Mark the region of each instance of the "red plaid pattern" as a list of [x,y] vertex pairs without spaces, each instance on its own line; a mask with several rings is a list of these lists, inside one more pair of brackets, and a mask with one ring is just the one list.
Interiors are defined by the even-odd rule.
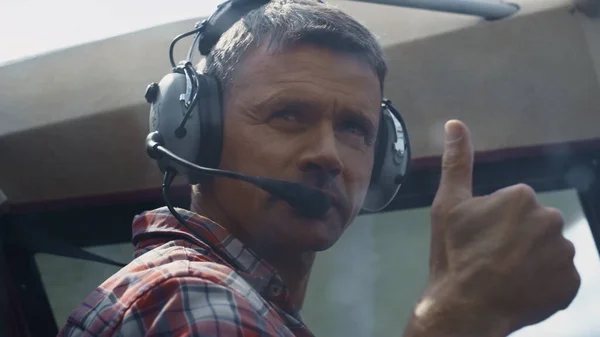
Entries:
[[133,224],[133,243],[136,247],[135,260],[104,282],[86,298],[82,304],[73,311],[58,336],[122,336],[126,337],[147,336],[313,336],[303,322],[299,314],[290,304],[289,293],[278,273],[268,264],[222,228],[209,220],[189,211],[178,209],[179,213],[204,237],[196,238],[172,216],[166,207],[136,215]]

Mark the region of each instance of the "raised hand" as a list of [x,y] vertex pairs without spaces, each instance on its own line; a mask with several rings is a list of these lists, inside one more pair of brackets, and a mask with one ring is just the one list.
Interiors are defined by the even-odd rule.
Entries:
[[446,336],[505,336],[522,327],[542,321],[570,304],[579,289],[580,277],[573,263],[575,251],[573,244],[562,236],[563,220],[560,211],[539,204],[533,189],[526,185],[520,184],[501,189],[490,195],[473,198],[472,190],[473,150],[468,129],[461,121],[451,121],[446,124],[446,141],[442,162],[442,177],[431,211],[432,230],[429,286],[415,312],[418,330]]

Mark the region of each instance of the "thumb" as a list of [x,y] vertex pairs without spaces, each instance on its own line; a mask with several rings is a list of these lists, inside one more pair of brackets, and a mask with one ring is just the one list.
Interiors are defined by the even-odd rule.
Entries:
[[459,120],[450,120],[445,125],[445,144],[442,159],[442,166],[440,184],[436,196],[436,203],[444,209],[448,209],[453,207],[464,200],[472,198],[472,183],[474,154],[469,132],[467,126]]

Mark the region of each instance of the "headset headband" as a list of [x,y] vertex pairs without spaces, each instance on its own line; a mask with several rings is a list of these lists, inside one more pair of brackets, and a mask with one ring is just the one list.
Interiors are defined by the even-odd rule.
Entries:
[[[187,165],[172,165],[178,160],[167,160],[163,157],[150,155],[157,160],[161,170],[174,169],[176,173],[185,175],[191,184],[201,183],[215,175],[227,176],[236,179],[241,179],[238,173],[219,170],[223,136],[223,119],[220,86],[217,79],[207,74],[197,72],[192,65],[191,56],[197,42],[200,53],[205,57],[218,42],[222,35],[249,12],[269,3],[269,0],[229,0],[218,6],[216,11],[208,19],[196,24],[195,29],[177,36],[171,44],[169,54],[173,68],[172,73],[167,75],[158,83],[154,83],[149,86],[146,93],[146,99],[151,103],[149,144],[164,146],[166,150],[191,164]],[[373,171],[363,207],[364,211],[380,211],[391,202],[408,174],[411,155],[409,139],[406,126],[399,111],[394,108],[389,100],[383,99],[381,109],[381,116],[375,148]],[[190,48],[187,60],[176,65],[173,59],[173,47],[180,39],[195,34],[194,42]],[[268,192],[283,195],[293,190],[301,191],[303,187],[272,190]],[[301,199],[296,196],[288,201],[292,204]]]
[[206,56],[215,45],[223,34],[245,15],[251,11],[260,7],[271,1],[269,0],[230,0],[218,5],[217,9],[208,19],[203,21],[197,28],[203,28],[198,43],[198,47],[201,55]]

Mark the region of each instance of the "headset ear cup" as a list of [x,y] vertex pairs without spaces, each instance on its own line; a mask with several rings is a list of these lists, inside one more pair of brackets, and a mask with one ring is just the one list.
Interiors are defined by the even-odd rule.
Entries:
[[406,131],[406,127],[398,111],[394,109],[391,105],[384,104],[381,117],[380,128],[376,145],[376,151],[373,170],[371,180],[363,206],[363,210],[370,212],[375,212],[383,210],[393,199],[398,191],[407,174],[411,157],[410,144]]
[[[182,71],[175,71],[163,78],[158,85],[158,89],[152,104],[150,116],[150,131],[158,131],[166,148],[181,158],[204,167],[217,168],[220,162],[223,126],[221,107],[221,91],[217,80],[212,77],[196,73],[193,80],[197,83],[196,93],[197,97],[196,104],[185,124],[183,133],[177,134],[180,125],[187,109],[182,104],[181,98],[187,91],[186,83],[193,81]],[[209,180],[211,176],[199,174],[188,170],[183,170],[179,172],[186,176],[190,184],[197,184]]]
[[180,95],[186,92],[186,75],[180,72],[173,72],[163,77],[160,82],[156,85],[155,94],[153,98],[150,113],[150,132],[158,131],[163,142],[163,146],[176,155],[188,161],[195,161],[198,150],[198,143],[201,137],[200,122],[197,115],[192,114],[185,125],[186,133],[182,136],[178,136],[176,131],[179,127],[186,112],[180,100]]

